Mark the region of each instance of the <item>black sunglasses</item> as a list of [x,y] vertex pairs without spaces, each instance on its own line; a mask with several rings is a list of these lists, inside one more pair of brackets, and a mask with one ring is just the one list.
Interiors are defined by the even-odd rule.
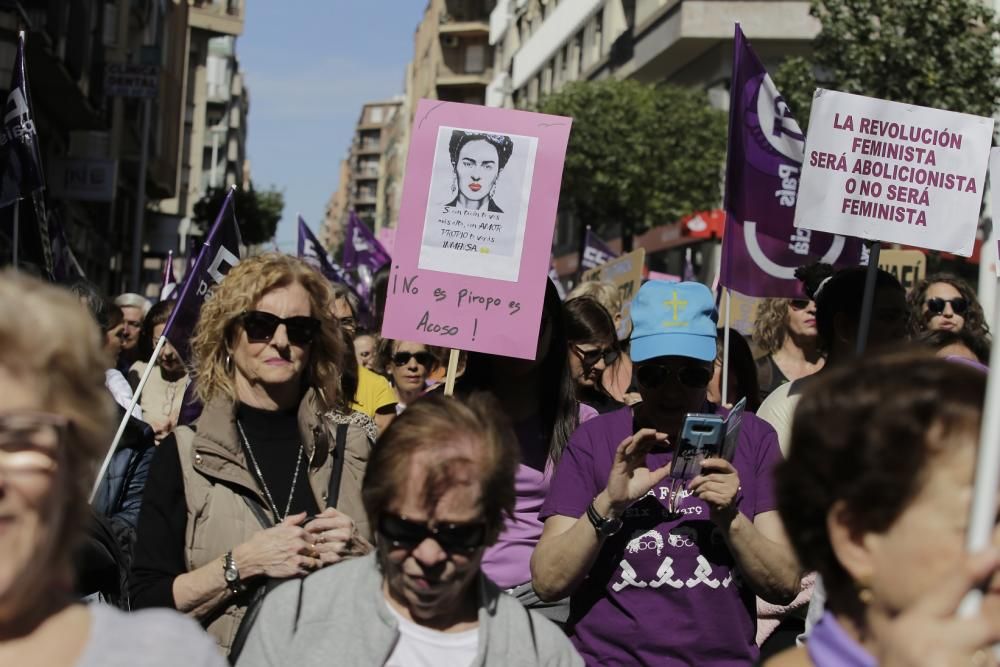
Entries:
[[581,349],[575,344],[571,344],[570,348],[579,359],[584,367],[591,368],[603,359],[606,366],[610,366],[619,358],[619,351],[613,348],[602,348],[593,350],[585,351]]
[[412,521],[403,516],[387,513],[379,518],[378,531],[393,547],[411,550],[428,538],[434,539],[447,552],[472,552],[484,545],[486,537],[486,526],[485,522],[457,523],[441,523],[431,527],[426,523]]
[[791,299],[789,302],[789,306],[794,310],[798,311],[806,309],[810,305],[810,300],[806,299]]
[[706,367],[689,365],[678,369],[658,364],[640,366],[636,371],[636,379],[643,388],[656,389],[666,383],[669,377],[676,376],[680,383],[691,389],[703,389],[709,384],[714,372]]
[[969,304],[965,298],[961,297],[950,299],[945,299],[938,297],[927,299],[926,304],[929,312],[936,314],[940,314],[944,312],[946,304],[950,304],[952,309],[955,314],[962,315],[967,311]]
[[297,316],[286,318],[281,318],[271,313],[260,311],[246,311],[241,316],[242,324],[248,338],[252,342],[269,342],[280,324],[284,324],[286,328],[286,334],[289,342],[298,346],[305,346],[312,342],[322,326],[319,320],[310,316]]
[[419,352],[413,353],[404,351],[395,353],[392,358],[393,363],[397,366],[404,366],[409,363],[410,359],[413,358],[417,361],[417,363],[425,368],[431,368],[435,360],[434,356],[428,352]]

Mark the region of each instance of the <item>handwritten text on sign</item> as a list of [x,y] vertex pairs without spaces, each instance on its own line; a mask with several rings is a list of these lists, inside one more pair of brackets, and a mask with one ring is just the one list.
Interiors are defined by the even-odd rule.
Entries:
[[816,94],[809,125],[795,221],[797,227],[956,253],[967,256],[972,252],[979,215],[993,124],[993,119],[902,104],[820,89]]
[[439,282],[425,277],[421,285],[421,275],[404,276],[394,273],[390,287],[392,295],[419,295],[422,289],[430,289],[434,303],[444,303],[452,307],[451,313],[460,317],[449,316],[437,317],[428,309],[424,310],[415,327],[418,332],[438,335],[444,338],[458,336],[464,327],[468,327],[471,320],[471,340],[475,341],[479,325],[479,313],[489,313],[492,307],[494,313],[500,312],[512,317],[521,311],[521,303],[516,300],[507,300],[495,295],[475,292],[468,288],[456,288],[444,286]]

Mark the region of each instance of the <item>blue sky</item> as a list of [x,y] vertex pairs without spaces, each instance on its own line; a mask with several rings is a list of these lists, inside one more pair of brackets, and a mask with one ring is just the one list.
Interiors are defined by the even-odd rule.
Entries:
[[237,41],[237,52],[249,89],[248,149],[252,180],[258,189],[273,185],[285,191],[285,209],[276,237],[281,250],[294,252],[297,232],[294,218],[299,211],[317,232],[328,200],[337,187],[339,163],[347,151],[363,103],[392,97],[403,92],[405,66],[413,57],[413,35],[426,7],[426,0],[255,0],[246,3],[245,30]]

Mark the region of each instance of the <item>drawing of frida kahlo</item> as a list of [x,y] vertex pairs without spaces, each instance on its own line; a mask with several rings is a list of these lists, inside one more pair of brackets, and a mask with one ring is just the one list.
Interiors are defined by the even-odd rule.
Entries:
[[494,200],[494,195],[497,182],[513,151],[513,142],[510,137],[503,135],[454,130],[449,145],[450,158],[454,174],[454,179],[451,189],[457,196],[446,206],[475,210],[486,210],[497,213],[504,213]]

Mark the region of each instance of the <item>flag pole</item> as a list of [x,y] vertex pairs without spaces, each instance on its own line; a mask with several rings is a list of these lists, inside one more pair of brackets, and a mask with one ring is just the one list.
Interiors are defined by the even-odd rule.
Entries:
[[722,368],[721,391],[720,403],[724,406],[728,406],[728,384],[729,354],[731,311],[731,290],[725,287],[725,304],[723,353]]
[[18,198],[13,205],[13,245],[12,260],[15,271],[17,270],[19,259],[19,217],[20,201]]
[[107,472],[112,458],[122,437],[128,421],[139,402],[140,396],[160,354],[167,340],[165,336],[161,336],[149,360],[128,408],[119,425],[110,448],[103,461],[91,491],[89,502],[93,502],[103,478]]
[[457,349],[451,349],[450,351],[444,391],[444,396],[453,396],[456,379],[460,351]]
[[855,354],[858,358],[865,353],[871,322],[875,287],[880,255],[881,242],[876,240],[871,242],[864,290],[860,322],[857,337]]
[[[981,423],[981,429],[968,530],[966,538],[966,548],[969,553],[980,552],[991,544],[996,525],[996,512],[998,492],[1000,481],[1000,410],[994,408],[1000,404],[1000,386],[995,373],[989,373]],[[984,592],[978,588],[970,591],[963,600],[959,608],[959,615],[963,617],[976,616],[979,612]],[[989,368],[993,369],[1000,368],[1000,345],[992,345]],[[994,297],[994,313],[1000,313],[1000,281]]]

